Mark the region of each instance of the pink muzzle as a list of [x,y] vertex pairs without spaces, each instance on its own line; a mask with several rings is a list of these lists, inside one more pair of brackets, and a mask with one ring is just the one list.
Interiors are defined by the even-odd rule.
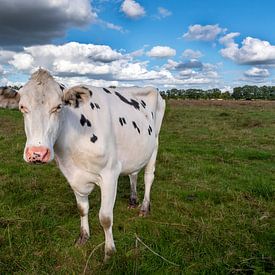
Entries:
[[46,163],[49,161],[50,157],[50,151],[47,147],[39,146],[35,146],[31,147],[27,147],[26,150],[25,154],[27,162],[32,163]]

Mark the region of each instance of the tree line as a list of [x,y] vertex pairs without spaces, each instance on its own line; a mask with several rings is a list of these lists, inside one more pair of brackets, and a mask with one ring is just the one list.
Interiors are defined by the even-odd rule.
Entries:
[[[233,88],[233,92],[231,93],[228,91],[222,92],[220,89],[216,88],[206,90],[200,89],[177,89],[175,88],[164,91],[160,91],[160,93],[163,97],[168,99],[172,98],[177,99],[220,99],[251,100],[259,99],[264,100],[275,100],[275,86],[263,86],[259,87],[257,86],[245,85],[245,86]],[[9,88],[16,90],[18,90],[22,87],[18,86],[13,86]],[[112,86],[113,88],[117,87]]]
[[224,99],[247,100],[253,100],[257,99],[266,100],[275,100],[275,86],[260,86],[262,87],[246,85],[241,87],[234,87],[232,94],[228,91],[223,92],[217,88],[205,90],[201,89],[178,89],[174,88],[166,91],[160,91],[161,95],[165,98],[170,99],[170,98],[181,99]]

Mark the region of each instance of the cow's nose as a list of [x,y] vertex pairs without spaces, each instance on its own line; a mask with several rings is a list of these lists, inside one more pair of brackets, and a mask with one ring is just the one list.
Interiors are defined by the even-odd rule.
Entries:
[[50,151],[47,147],[39,146],[38,147],[34,146],[32,147],[27,147],[26,152],[26,158],[28,162],[35,163],[47,163],[50,158]]

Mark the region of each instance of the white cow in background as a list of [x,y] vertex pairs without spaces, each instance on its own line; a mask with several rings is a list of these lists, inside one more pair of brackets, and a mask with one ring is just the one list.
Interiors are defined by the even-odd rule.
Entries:
[[0,87],[0,108],[16,109],[18,108],[19,96],[19,95],[16,90],[13,89],[9,87]]
[[64,90],[46,70],[40,69],[31,76],[27,84],[19,90],[20,97],[19,108],[24,115],[25,131],[27,139],[24,151],[24,160],[29,163],[47,163],[56,158],[59,167],[74,191],[81,218],[81,231],[77,244],[85,244],[90,234],[88,220],[89,203],[88,196],[96,184],[101,188],[101,205],[99,213],[99,218],[105,234],[105,260],[115,249],[112,232],[113,216],[113,211],[116,195],[118,178],[120,174],[125,174],[130,176],[131,190],[130,205],[135,206],[137,202],[136,186],[138,172],[145,166],[145,195],[140,210],[140,215],[145,215],[149,212],[150,202],[150,191],[154,176],[155,166],[158,147],[158,138],[165,109],[165,102],[154,88],[126,88],[110,89],[87,86],[77,86]]

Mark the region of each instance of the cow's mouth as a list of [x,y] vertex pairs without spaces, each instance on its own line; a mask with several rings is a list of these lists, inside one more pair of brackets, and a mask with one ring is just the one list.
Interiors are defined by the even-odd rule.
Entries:
[[27,162],[30,164],[36,165],[40,165],[47,164],[47,162],[43,162],[43,161],[36,160],[36,161]]

